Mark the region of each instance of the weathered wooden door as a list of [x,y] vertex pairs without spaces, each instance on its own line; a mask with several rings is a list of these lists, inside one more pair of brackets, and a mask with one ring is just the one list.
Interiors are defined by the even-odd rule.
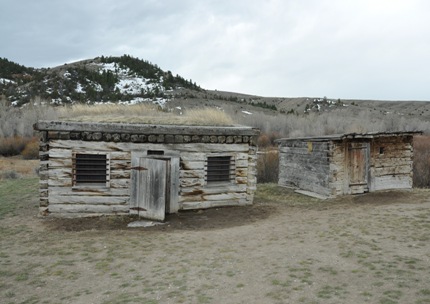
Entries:
[[369,179],[368,175],[369,171],[369,143],[364,142],[362,143],[350,143],[348,146],[348,164],[349,186],[351,193],[354,194],[368,192],[369,188]]
[[132,167],[134,178],[132,176],[133,188],[132,186],[130,213],[137,214],[145,218],[163,221],[165,219],[166,207],[166,196],[167,172],[167,161],[158,159],[141,157],[138,162],[138,166]]

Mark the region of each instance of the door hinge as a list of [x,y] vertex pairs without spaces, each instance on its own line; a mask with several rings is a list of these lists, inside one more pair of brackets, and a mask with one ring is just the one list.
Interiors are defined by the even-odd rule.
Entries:
[[141,166],[137,166],[135,167],[131,167],[132,170],[136,170],[141,171],[147,170],[149,169]]
[[130,210],[143,211],[147,211],[147,209],[140,207],[131,207]]

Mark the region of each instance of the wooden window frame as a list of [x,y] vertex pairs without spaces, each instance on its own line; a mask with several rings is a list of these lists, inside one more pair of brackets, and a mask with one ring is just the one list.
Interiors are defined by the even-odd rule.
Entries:
[[[100,188],[98,187],[109,188],[110,186],[110,154],[103,152],[72,152],[72,185],[74,189],[89,188]],[[79,170],[77,167],[78,161],[78,155],[87,155],[85,156],[94,155],[101,155],[105,156],[106,172],[102,175],[106,177],[104,181],[98,181],[96,180],[92,182],[88,181],[83,182],[78,180]]]
[[[208,155],[205,160],[205,181],[206,185],[214,185],[230,183],[235,183],[236,176],[236,172],[235,157],[230,154],[215,154],[211,155]],[[228,163],[228,169],[224,168],[218,169],[214,168],[214,166],[217,162],[225,167]]]
[[164,150],[147,150],[147,155],[150,156],[164,156],[165,152]]

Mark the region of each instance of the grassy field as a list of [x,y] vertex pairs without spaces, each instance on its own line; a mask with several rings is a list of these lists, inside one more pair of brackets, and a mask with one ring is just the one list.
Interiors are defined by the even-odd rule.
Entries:
[[6,217],[16,216],[21,214],[30,212],[37,215],[37,200],[33,199],[38,195],[38,178],[27,178],[25,179],[6,179],[0,181],[0,196],[1,200],[0,207],[0,219],[4,219]]
[[166,225],[147,228],[125,228],[129,219],[110,217],[95,219],[63,220],[37,217],[37,178],[0,180],[0,303],[384,303],[430,303],[430,287],[427,280],[430,270],[430,203],[428,190],[400,191],[389,191],[325,201],[308,198],[272,184],[259,185],[255,204],[249,207],[219,208],[168,216]]

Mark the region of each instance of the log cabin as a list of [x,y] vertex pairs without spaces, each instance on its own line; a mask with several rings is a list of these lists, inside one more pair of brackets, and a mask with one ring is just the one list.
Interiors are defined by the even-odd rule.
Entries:
[[167,213],[175,213],[181,210],[228,206],[252,205],[256,184],[256,138],[260,132],[255,128],[241,126],[199,126],[110,123],[71,122],[61,121],[39,121],[34,127],[40,135],[40,214],[63,217],[76,217],[120,214],[125,215],[137,215],[144,218],[163,221]]
[[394,189],[407,189],[412,188],[413,172],[413,136],[423,132],[376,132],[360,134],[355,133],[315,137],[293,138],[285,138],[277,140],[279,151],[279,170],[278,185],[301,190],[305,194],[325,198],[348,194],[357,194],[379,190]]

